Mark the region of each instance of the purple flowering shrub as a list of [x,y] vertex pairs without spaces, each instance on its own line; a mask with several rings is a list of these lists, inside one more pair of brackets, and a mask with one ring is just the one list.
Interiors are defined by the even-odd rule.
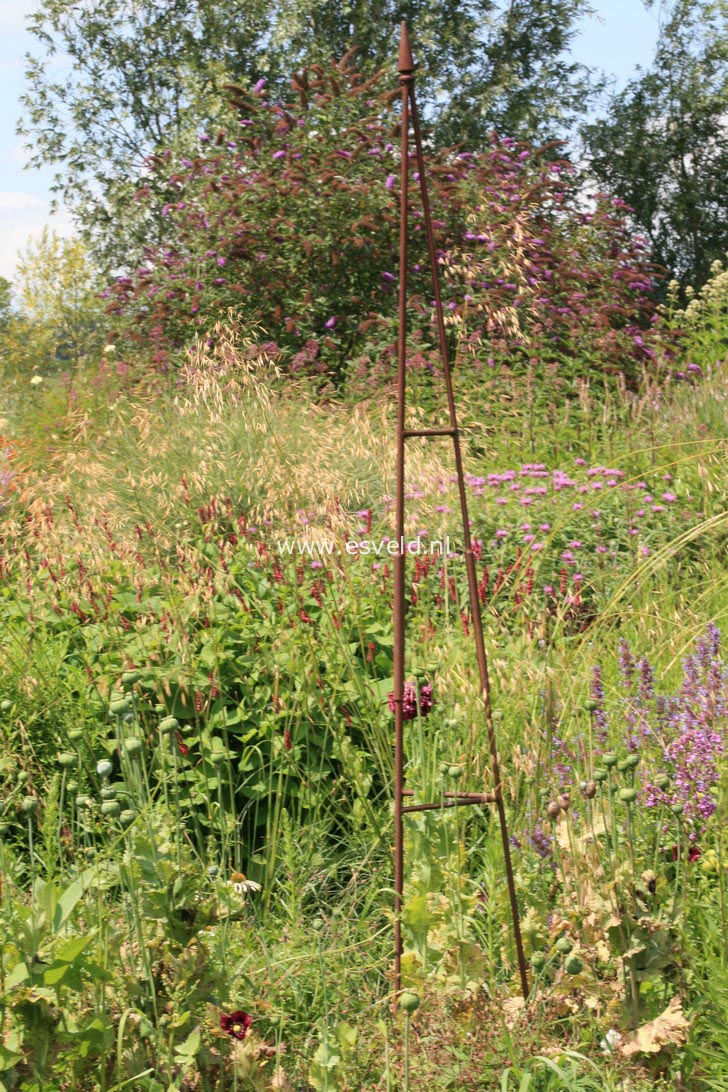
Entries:
[[[169,150],[150,161],[152,176],[135,197],[153,211],[164,191],[163,213],[168,230],[164,245],[150,245],[143,266],[120,278],[107,290],[108,307],[131,344],[152,345],[154,362],[163,369],[197,332],[210,328],[223,308],[233,307],[263,327],[291,374],[320,375],[339,381],[345,372],[372,385],[391,376],[394,358],[398,235],[398,120],[391,90],[342,63],[325,71],[318,66],[295,75],[291,85],[299,101],[284,104],[268,100],[261,84],[251,91],[231,87],[232,109],[227,129],[201,135],[195,153],[182,157]],[[598,196],[586,212],[568,163],[557,159],[554,144],[537,149],[496,137],[478,156],[452,148],[428,153],[428,177],[449,322],[454,334],[464,334],[469,368],[486,369],[497,359],[515,367],[533,360],[560,367],[577,354],[595,371],[635,375],[661,351],[653,289],[656,273],[642,239],[631,235],[620,203]],[[410,241],[410,306],[414,367],[435,370],[432,294],[414,169]]]

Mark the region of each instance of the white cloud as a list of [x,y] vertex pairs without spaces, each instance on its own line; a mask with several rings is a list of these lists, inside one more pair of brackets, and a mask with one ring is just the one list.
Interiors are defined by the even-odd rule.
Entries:
[[51,216],[48,202],[31,194],[15,191],[0,192],[0,276],[13,280],[18,252],[24,250],[31,236],[37,236],[45,226],[55,230],[62,235],[73,235],[73,225],[70,216],[64,209]]
[[47,207],[47,203],[40,198],[32,194],[21,191],[0,191],[0,216],[13,212],[32,208]]

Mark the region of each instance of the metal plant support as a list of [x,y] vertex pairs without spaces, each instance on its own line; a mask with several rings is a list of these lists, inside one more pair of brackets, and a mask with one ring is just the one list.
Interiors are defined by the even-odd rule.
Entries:
[[[521,985],[524,997],[528,995],[528,981],[522,941],[492,711],[488,669],[485,651],[475,563],[470,534],[461,449],[449,362],[436,256],[414,84],[414,67],[407,29],[402,22],[398,64],[402,97],[401,142],[398,367],[397,385],[396,464],[396,538],[401,550],[394,557],[394,714],[395,718],[394,807],[395,842],[394,849],[395,912],[394,927],[395,960],[394,977],[394,1003],[396,1007],[401,988],[401,918],[404,884],[404,814],[460,806],[494,804],[498,812]],[[448,792],[441,803],[405,804],[414,792],[404,788],[403,707],[405,676],[405,553],[402,549],[405,531],[405,442],[408,438],[451,436],[454,448],[473,632],[494,787],[492,793]],[[435,304],[435,311],[449,417],[448,426],[408,430],[405,425],[405,393],[407,329],[407,239],[410,121],[412,129]]]

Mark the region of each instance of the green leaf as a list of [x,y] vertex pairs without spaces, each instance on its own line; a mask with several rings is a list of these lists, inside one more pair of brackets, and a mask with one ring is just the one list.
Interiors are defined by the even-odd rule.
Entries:
[[63,962],[72,963],[85,949],[93,941],[93,934],[88,934],[75,937],[65,943],[56,953],[56,959]]

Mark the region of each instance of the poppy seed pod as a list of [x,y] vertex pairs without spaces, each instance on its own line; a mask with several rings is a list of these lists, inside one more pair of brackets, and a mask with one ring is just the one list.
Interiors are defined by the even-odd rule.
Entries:
[[554,820],[558,819],[561,812],[561,808],[559,804],[555,799],[549,802],[546,810],[549,817]]
[[123,716],[133,710],[133,706],[128,696],[111,701],[109,708],[110,715],[117,716]]
[[570,793],[566,792],[561,794],[557,798],[557,802],[560,808],[564,811],[568,811],[571,801],[570,797]]
[[400,1006],[404,1012],[410,1015],[416,1011],[420,1005],[420,1000],[418,995],[411,991],[405,991],[400,998]]
[[102,816],[118,816],[121,811],[121,806],[117,800],[108,800],[103,802],[100,809]]
[[38,808],[38,801],[35,797],[27,796],[23,798],[21,805],[21,809],[25,815],[31,816],[35,814]]
[[178,730],[179,728],[179,723],[176,718],[170,716],[161,720],[158,727],[161,734],[165,735],[169,735]]
[[591,780],[585,783],[584,790],[584,794],[587,799],[593,799],[596,795],[598,788],[597,784],[595,780]]
[[635,801],[637,797],[637,791],[633,788],[624,788],[619,793],[619,799],[623,802],[629,805]]
[[123,672],[121,680],[123,688],[126,690],[130,689],[140,680],[141,676],[139,672],[134,670]]
[[137,738],[131,738],[126,740],[124,745],[126,753],[132,757],[137,757],[141,755],[143,748],[143,744],[141,740]]
[[62,769],[69,769],[75,767],[78,763],[78,756],[74,753],[66,752],[62,752],[57,755],[57,760]]
[[571,955],[564,963],[564,969],[567,974],[572,975],[578,975],[583,969],[583,963],[579,957],[575,955]]
[[598,768],[593,771],[593,776],[592,778],[597,784],[605,782],[608,778],[608,771],[604,769]]
[[102,760],[97,763],[96,771],[98,775],[105,780],[113,773],[113,764],[108,760]]
[[607,754],[603,755],[602,761],[607,768],[611,768],[615,767],[618,763],[618,756],[612,753]]

